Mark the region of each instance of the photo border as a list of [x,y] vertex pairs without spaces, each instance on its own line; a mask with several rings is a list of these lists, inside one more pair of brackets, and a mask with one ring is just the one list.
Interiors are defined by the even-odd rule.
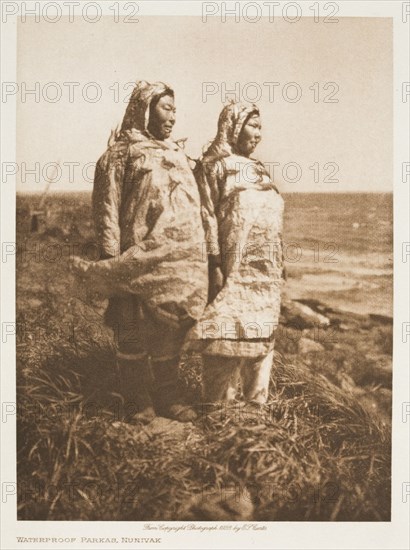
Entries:
[[[404,181],[403,166],[409,159],[409,97],[406,104],[402,95],[402,84],[409,81],[409,21],[403,22],[404,5],[410,2],[395,1],[389,2],[347,1],[337,1],[340,8],[337,17],[392,17],[394,24],[394,174],[393,198],[394,210],[394,317],[393,367],[392,512],[390,522],[231,522],[242,529],[237,533],[230,531],[200,531],[201,526],[208,528],[225,522],[85,521],[17,521],[17,495],[10,495],[3,501],[3,483],[16,483],[16,416],[11,412],[16,396],[16,351],[14,338],[3,342],[3,322],[15,322],[15,257],[3,259],[3,243],[15,243],[16,205],[15,179],[1,186],[1,230],[2,252],[1,319],[2,323],[1,378],[2,421],[1,426],[1,468],[2,490],[1,517],[2,547],[8,550],[47,548],[68,549],[158,547],[170,549],[197,548],[230,548],[331,549],[347,548],[364,549],[408,549],[410,475],[408,470],[410,440],[409,435],[410,417],[405,415],[405,406],[410,402],[409,389],[408,345],[405,328],[410,320],[409,306],[410,298],[408,285],[410,260],[405,254],[405,243],[410,242],[409,223],[409,181]],[[150,15],[174,16],[187,15],[202,16],[202,1],[145,1],[135,2],[141,6],[139,16]],[[16,81],[17,56],[17,16],[2,25],[2,81]],[[2,162],[16,162],[16,96],[1,105]],[[161,538],[161,544],[108,544],[78,543],[81,536],[90,537],[120,537]],[[17,543],[16,537],[77,537],[76,544]],[[149,523],[165,525],[189,525],[198,527],[173,533],[146,530],[143,526]],[[98,2],[106,15],[113,15],[108,10],[113,1]],[[264,531],[252,531],[252,523],[268,528]],[[302,5],[314,3],[303,0],[295,3]],[[122,11],[125,3],[119,2]],[[28,7],[36,2],[26,2]]]

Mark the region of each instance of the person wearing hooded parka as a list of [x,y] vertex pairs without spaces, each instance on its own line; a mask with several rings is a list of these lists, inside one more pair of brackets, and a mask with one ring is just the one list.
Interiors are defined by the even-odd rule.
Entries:
[[186,155],[180,145],[170,138],[175,119],[174,91],[162,82],[151,84],[139,80],[132,94],[120,130],[111,139],[107,150],[97,162],[92,198],[93,214],[98,244],[101,250],[101,260],[94,262],[78,261],[76,266],[100,292],[111,296],[104,320],[114,331],[116,346],[116,357],[127,419],[150,422],[156,413],[182,421],[190,421],[196,417],[194,410],[183,403],[178,386],[178,368],[181,349],[186,333],[200,316],[206,304],[208,288],[208,274],[207,259],[203,252],[205,237],[201,219],[199,191]]
[[209,303],[200,319],[187,336],[186,348],[202,352],[203,358],[203,401],[211,403],[239,399],[260,404],[267,402],[274,355],[274,342],[278,328],[284,271],[282,234],[284,202],[265,165],[251,155],[261,139],[261,121],[258,106],[231,102],[222,109],[219,117],[217,135],[198,162],[194,171],[201,194],[202,207],[201,212],[206,233],[207,250],[209,259]]

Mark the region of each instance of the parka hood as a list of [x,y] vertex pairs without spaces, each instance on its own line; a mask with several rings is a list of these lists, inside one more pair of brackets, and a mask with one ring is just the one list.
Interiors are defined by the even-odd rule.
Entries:
[[134,128],[146,134],[149,120],[149,111],[151,102],[154,98],[167,92],[171,95],[175,95],[172,88],[163,82],[158,82],[151,84],[146,81],[140,80],[142,81],[137,81],[136,85],[132,93],[122,122],[121,131],[123,132]]
[[223,108],[220,114],[218,122],[218,130],[215,138],[204,154],[204,157],[219,158],[231,155],[237,143],[238,138],[244,124],[248,117],[253,114],[260,114],[257,106],[253,104],[247,105],[237,102],[231,102]]

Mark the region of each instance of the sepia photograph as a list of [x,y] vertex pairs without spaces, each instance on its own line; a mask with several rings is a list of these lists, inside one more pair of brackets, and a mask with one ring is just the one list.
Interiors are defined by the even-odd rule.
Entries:
[[[408,289],[398,293],[396,271],[409,268],[408,205],[394,193],[408,193],[409,158],[398,158],[395,119],[397,94],[404,114],[410,102],[408,67],[397,88],[394,59],[397,24],[408,37],[410,16],[403,1],[391,16],[349,15],[343,2],[166,2],[84,2],[33,2],[4,2],[3,24],[13,17],[15,38],[15,79],[2,76],[2,102],[15,108],[15,157],[2,157],[2,190],[13,198],[2,208],[2,270],[13,264],[15,287],[2,302],[2,345],[16,363],[2,361],[16,392],[2,396],[2,423],[15,422],[15,481],[2,475],[2,501],[22,529],[11,536],[15,548],[186,547],[178,538],[191,534],[193,546],[279,548],[280,541],[268,543],[283,521],[290,533],[302,525],[367,524],[367,530],[393,522],[394,494],[407,514],[410,485],[402,476],[393,486],[392,429],[396,420],[405,432],[410,406],[393,388],[393,371],[407,381],[401,361],[410,336]],[[402,533],[396,540],[363,538],[360,548],[406,548]],[[328,548],[354,548],[351,541],[326,540]],[[402,338],[393,369],[393,333]],[[300,540],[289,548],[312,548]],[[14,240],[3,230],[13,224]],[[403,461],[408,444],[401,437]]]

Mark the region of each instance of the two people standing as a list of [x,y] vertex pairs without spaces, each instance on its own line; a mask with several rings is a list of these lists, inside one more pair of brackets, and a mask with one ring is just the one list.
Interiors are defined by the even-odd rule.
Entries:
[[217,136],[192,172],[184,150],[170,138],[175,119],[174,91],[165,84],[139,81],[134,89],[120,130],[111,140],[107,150],[97,163],[92,200],[97,238],[103,257],[98,263],[76,259],[75,268],[91,286],[110,297],[105,319],[116,333],[117,359],[124,402],[132,404],[130,417],[146,423],[153,419],[156,413],[182,421],[192,421],[196,415],[192,408],[183,403],[178,386],[178,366],[182,348],[196,350],[203,354],[203,400],[207,402],[235,399],[240,378],[244,398],[261,403],[266,402],[273,355],[273,341],[279,315],[283,264],[281,242],[283,201],[263,165],[250,157],[259,141],[261,125],[257,106],[246,107],[234,102],[223,109],[219,119]]

